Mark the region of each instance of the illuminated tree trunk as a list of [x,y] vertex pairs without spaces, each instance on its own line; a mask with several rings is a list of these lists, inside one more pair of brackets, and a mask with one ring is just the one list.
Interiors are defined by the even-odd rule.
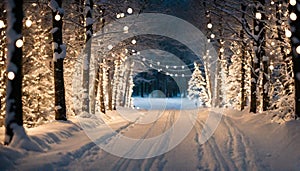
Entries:
[[7,81],[6,98],[6,108],[5,129],[6,127],[4,144],[7,145],[12,141],[13,137],[18,126],[23,128],[22,99],[22,44],[17,47],[16,42],[22,43],[22,35],[23,5],[23,0],[12,0],[7,2],[7,19],[8,23],[7,30],[8,50],[7,69],[8,77]]
[[83,99],[82,110],[83,112],[87,112],[89,113],[90,102],[89,99],[89,81],[90,77],[89,76],[90,68],[91,48],[91,40],[93,33],[93,20],[92,15],[93,5],[93,1],[91,0],[86,0],[85,3],[85,9],[86,15],[85,19],[86,27],[86,38],[85,53],[83,61],[83,79],[82,83],[83,93]]
[[99,73],[99,98],[100,108],[101,112],[105,114],[105,111],[106,113],[104,98],[105,100],[104,95],[104,87],[103,68],[102,70],[103,65],[103,61],[102,60],[98,71]]
[[300,41],[299,43],[300,35],[300,12],[298,8],[296,7],[300,5],[300,0],[295,0],[295,4],[289,4],[289,10],[290,14],[296,15],[296,17],[290,16],[294,19],[296,18],[296,20],[291,20],[290,21],[291,30],[292,32],[291,43],[293,55],[293,68],[295,85],[295,113],[296,117],[300,117],[300,66]]
[[66,47],[63,43],[62,38],[62,29],[63,23],[62,18],[64,14],[63,13],[64,10],[61,8],[62,4],[62,0],[50,0],[49,5],[52,10],[52,16],[53,28],[52,33],[53,37],[54,49],[53,59],[54,63],[54,74],[55,96],[55,119],[58,120],[67,120],[66,113],[65,95],[64,78],[64,69],[63,65],[64,59],[66,56]]
[[[246,80],[246,71],[245,67],[246,61],[245,59],[246,55],[246,50],[247,44],[245,40],[245,35],[244,30],[241,30],[240,33],[240,37],[242,41],[242,51],[241,68],[241,111],[244,110],[244,109],[246,105],[246,89],[245,84]],[[243,10],[242,18],[245,18],[246,7],[243,3],[241,6],[242,12]]]

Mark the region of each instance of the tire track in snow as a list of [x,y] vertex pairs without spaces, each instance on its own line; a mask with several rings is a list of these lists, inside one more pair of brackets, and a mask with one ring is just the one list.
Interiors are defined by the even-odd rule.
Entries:
[[[119,159],[115,166],[112,170],[114,170],[118,171],[125,170],[129,168],[133,168],[133,170],[143,170],[147,171],[154,170],[163,170],[167,162],[163,153],[162,155],[151,158],[138,160],[128,159]],[[167,115],[166,124],[165,123],[163,130],[162,128],[162,132],[166,132],[174,123],[175,117],[175,111],[168,111]],[[152,148],[148,151],[150,151],[158,148],[156,147],[160,147],[157,149],[166,148],[165,144],[169,144],[170,137],[164,137],[166,138],[159,140],[161,141],[156,144],[154,144]],[[155,127],[155,126],[159,126],[158,124],[158,120],[156,120],[151,126],[145,134],[140,138],[141,142],[148,137],[151,132]],[[139,147],[141,143],[140,143],[133,147],[135,147],[134,151],[136,151]]]
[[[228,165],[222,153],[219,148],[213,134],[203,145],[204,156],[207,157],[211,157],[210,159],[202,158],[204,159],[206,163],[205,165],[209,167],[208,168],[207,170],[226,170],[224,171],[230,170]],[[198,125],[198,130],[197,128],[198,136],[202,134],[201,128],[203,128],[205,123],[203,122],[205,121],[199,120],[197,119],[196,125]],[[213,161],[214,161],[214,165],[212,167],[211,163]],[[208,130],[206,131],[211,131],[209,127],[207,127]],[[200,161],[200,165],[202,163],[203,165],[203,162]],[[197,168],[200,170],[199,167],[201,168],[201,165]],[[201,157],[199,156],[198,156],[199,158]],[[201,145],[200,143],[199,145]]]
[[253,143],[245,136],[245,134],[240,131],[234,123],[227,117],[224,118],[224,123],[227,127],[235,136],[233,137],[232,138],[235,143],[234,144],[235,154],[232,155],[233,159],[236,163],[236,167],[241,168],[243,169],[241,170],[264,170],[260,165],[259,163],[255,163],[255,161],[259,161],[256,158],[255,152],[250,149],[254,149],[249,146]]

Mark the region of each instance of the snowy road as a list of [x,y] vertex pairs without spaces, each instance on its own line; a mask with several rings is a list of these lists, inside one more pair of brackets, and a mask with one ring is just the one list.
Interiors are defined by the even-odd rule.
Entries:
[[[17,161],[12,163],[8,169],[31,170],[111,170],[115,171],[132,170],[149,170],[153,171],[158,170],[249,170],[281,170],[288,167],[285,165],[275,165],[273,160],[277,160],[277,162],[284,162],[284,153],[282,153],[283,158],[273,153],[272,148],[268,149],[267,146],[275,146],[279,147],[286,145],[278,143],[280,138],[274,139],[274,143],[266,141],[269,137],[262,134],[273,126],[266,127],[265,123],[264,125],[250,127],[254,119],[250,116],[244,117],[238,115],[224,116],[213,136],[206,143],[202,144],[198,141],[208,114],[207,110],[198,113],[197,121],[193,128],[184,140],[180,144],[170,151],[162,155],[153,158],[136,160],[117,157],[106,152],[92,142],[86,135],[76,120],[68,123],[63,123],[55,122],[33,129],[28,132],[32,139],[40,145],[46,151],[42,152],[16,152]],[[166,131],[173,125],[179,114],[179,111],[173,110],[166,110],[158,120],[150,124],[137,124],[133,122],[113,122],[109,125],[116,130],[119,134],[114,134],[103,138],[103,142],[109,143],[115,139],[121,134],[128,137],[144,139],[154,137]],[[153,147],[158,146],[164,147],[169,143],[167,138],[164,141],[153,144]],[[290,165],[288,170],[295,170],[299,165]],[[263,133],[252,134],[259,130]],[[139,149],[137,144],[132,150]],[[299,142],[299,138],[296,139],[295,146]],[[290,160],[299,160],[299,154],[297,159],[290,158]],[[294,143],[289,142],[292,149]],[[295,154],[300,153],[297,148]],[[243,123],[246,119],[249,124]],[[293,163],[292,161],[285,164]]]

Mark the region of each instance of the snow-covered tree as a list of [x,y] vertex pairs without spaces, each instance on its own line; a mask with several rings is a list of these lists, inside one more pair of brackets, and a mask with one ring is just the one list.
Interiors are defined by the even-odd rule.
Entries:
[[199,68],[198,64],[195,63],[194,66],[195,69],[193,73],[191,78],[188,83],[188,95],[189,99],[194,100],[196,101],[196,106],[200,105],[198,103],[200,102],[202,106],[209,107],[210,107],[210,98],[207,91],[207,88],[205,79],[204,79],[201,71]]
[[63,44],[62,35],[63,23],[62,19],[64,14],[64,11],[62,7],[62,0],[50,0],[49,4],[48,4],[52,11],[52,21],[53,27],[51,33],[52,31],[53,39],[53,48],[54,53],[53,54],[54,70],[54,74],[55,96],[55,119],[58,120],[67,120],[66,111],[65,95],[64,74],[64,59],[66,56],[66,46],[67,45]]
[[22,88],[22,77],[23,79],[22,70],[22,59],[23,51],[22,53],[23,41],[22,32],[23,24],[22,20],[23,20],[23,0],[10,0],[12,1],[7,1],[6,5],[7,11],[7,38],[8,42],[7,67],[7,76],[6,99],[6,108],[5,129],[6,127],[5,133],[5,137],[4,144],[6,145],[10,144],[14,136],[20,129],[24,130],[23,125]]

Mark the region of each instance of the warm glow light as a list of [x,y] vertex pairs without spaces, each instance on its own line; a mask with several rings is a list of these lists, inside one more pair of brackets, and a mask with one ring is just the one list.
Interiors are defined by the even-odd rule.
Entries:
[[224,48],[220,48],[220,52],[223,53],[225,51]]
[[275,46],[275,42],[271,42],[271,45],[274,46]]
[[23,45],[23,40],[19,39],[16,41],[16,47],[21,48]]
[[289,1],[290,5],[295,6],[297,4],[296,0],[291,0]]
[[127,11],[128,14],[132,14],[133,13],[133,9],[132,8],[128,8]]
[[271,5],[274,5],[274,1],[271,1]]
[[25,23],[26,27],[30,27],[32,25],[32,21],[29,19],[27,19]]
[[126,14],[122,13],[121,12],[120,17],[124,18],[122,17],[125,17],[125,15]]
[[112,45],[108,45],[108,49],[111,50],[113,49],[113,46]]
[[290,38],[292,36],[292,32],[288,29],[285,29],[285,34],[287,38]]
[[290,19],[293,21],[297,20],[297,16],[293,11],[290,15]]
[[215,38],[215,34],[211,34],[211,38],[214,39]]
[[208,23],[207,26],[208,29],[211,29],[213,25],[210,23]]
[[256,16],[255,14],[256,19],[260,20],[262,18],[262,14],[258,12],[257,11]]
[[296,49],[297,54],[300,54],[300,44]]
[[137,42],[134,38],[131,42],[132,44],[136,44]]
[[13,80],[15,78],[15,74],[12,72],[8,72],[8,78],[9,80]]
[[117,18],[121,18],[121,15],[119,14],[116,15]]
[[56,16],[55,14],[55,19],[56,21],[60,21],[61,19],[61,17],[58,13]]
[[129,28],[128,26],[124,26],[123,30],[126,32],[130,29]]
[[269,68],[270,70],[274,70],[274,66],[272,65],[270,65]]
[[2,20],[0,20],[0,29],[4,28],[5,26],[4,21]]

